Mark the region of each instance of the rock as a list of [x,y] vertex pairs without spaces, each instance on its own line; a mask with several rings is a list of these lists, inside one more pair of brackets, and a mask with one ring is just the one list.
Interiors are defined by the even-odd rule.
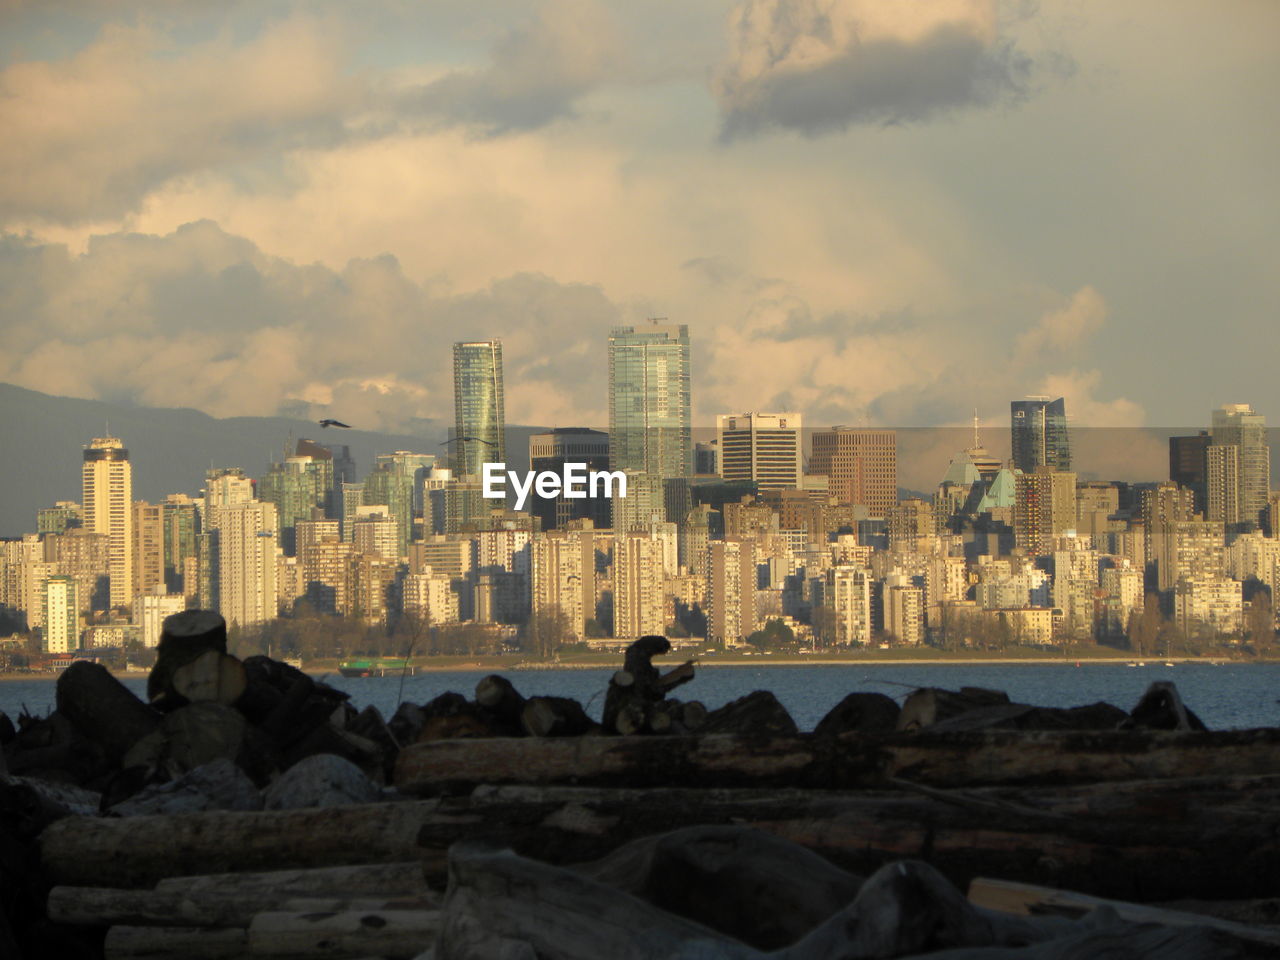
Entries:
[[228,759],[222,758],[194,769],[175,780],[147,787],[134,796],[110,807],[108,812],[120,816],[130,816],[197,812],[208,810],[232,810],[236,811],[259,810],[263,805],[263,796],[249,777]]
[[265,808],[269,810],[337,806],[347,804],[371,803],[380,799],[381,791],[354,763],[332,754],[321,754],[308,757],[294,765],[265,791]]

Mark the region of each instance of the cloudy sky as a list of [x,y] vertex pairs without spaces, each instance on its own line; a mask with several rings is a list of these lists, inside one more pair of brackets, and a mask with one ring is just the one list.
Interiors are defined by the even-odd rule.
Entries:
[[1280,6],[1272,0],[1085,2],[1081,0],[648,0],[269,2],[0,0],[0,380],[60,395],[200,409],[214,415],[329,414],[370,429],[401,430],[421,417],[452,417],[449,345],[460,338],[503,338],[510,422],[604,424],[608,328],[654,315],[689,324],[694,343],[694,416],[755,409],[801,409],[809,424],[944,425],[981,417],[1006,431],[1009,400],[1031,393],[1063,394],[1080,425],[1206,425],[1212,406],[1241,400],[1280,423],[1280,377],[1274,376],[1279,298]]

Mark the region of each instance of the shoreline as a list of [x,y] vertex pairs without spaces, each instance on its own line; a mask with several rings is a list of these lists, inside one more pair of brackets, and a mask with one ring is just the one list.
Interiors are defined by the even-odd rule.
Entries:
[[[814,657],[777,657],[761,655],[752,657],[713,658],[693,657],[698,668],[736,668],[838,666],[870,667],[881,666],[1019,666],[1034,665],[1074,667],[1088,665],[1138,666],[1151,667],[1194,664],[1218,666],[1234,664],[1247,665],[1280,662],[1273,658],[1239,659],[1224,657],[1190,656],[1153,657],[1142,659],[1134,657],[944,657],[928,658],[880,657],[868,658]],[[529,672],[553,670],[606,670],[618,668],[618,661],[597,662],[571,661],[531,661],[511,662],[478,660],[458,663],[415,663],[416,673],[503,672]],[[14,672],[0,673],[0,683],[57,679],[59,671],[22,673]],[[306,672],[320,675],[337,674],[337,665],[322,664],[303,664]],[[146,678],[150,673],[145,670],[113,671],[111,675],[121,678]],[[680,662],[679,652],[666,655],[665,662],[673,665]]]

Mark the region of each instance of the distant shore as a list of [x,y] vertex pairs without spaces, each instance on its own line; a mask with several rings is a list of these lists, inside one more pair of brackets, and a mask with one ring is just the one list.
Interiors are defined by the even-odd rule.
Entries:
[[[1146,666],[1201,664],[1210,665],[1271,663],[1277,658],[1236,658],[1224,656],[1191,656],[1185,655],[1142,657],[1123,655],[1100,655],[986,656],[975,654],[967,656],[917,656],[913,657],[869,655],[823,656],[712,654],[691,654],[677,649],[657,663],[675,664],[687,659],[695,659],[699,668],[801,667],[812,666],[989,666],[1048,665],[1075,666],[1102,664],[1125,666],[1130,664]],[[527,661],[511,656],[469,659],[450,657],[418,661],[412,665],[418,673],[490,672],[560,670],[616,669],[621,665],[621,652],[614,654],[590,654],[557,661]],[[27,680],[55,679],[59,672],[0,672],[0,683]],[[329,659],[303,663],[307,672],[317,675],[338,674],[337,661]],[[147,670],[112,670],[116,677],[139,678],[149,675]]]

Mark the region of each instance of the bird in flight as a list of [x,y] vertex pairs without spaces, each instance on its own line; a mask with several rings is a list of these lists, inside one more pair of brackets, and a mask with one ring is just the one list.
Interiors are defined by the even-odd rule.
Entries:
[[472,441],[484,443],[490,446],[497,446],[492,442],[479,437],[467,436],[460,436],[451,438],[440,443],[440,445],[446,445],[450,443],[461,441]]
[[325,418],[318,421],[322,428],[327,428],[331,426],[342,428],[350,428],[350,425],[335,419],[329,418]]

